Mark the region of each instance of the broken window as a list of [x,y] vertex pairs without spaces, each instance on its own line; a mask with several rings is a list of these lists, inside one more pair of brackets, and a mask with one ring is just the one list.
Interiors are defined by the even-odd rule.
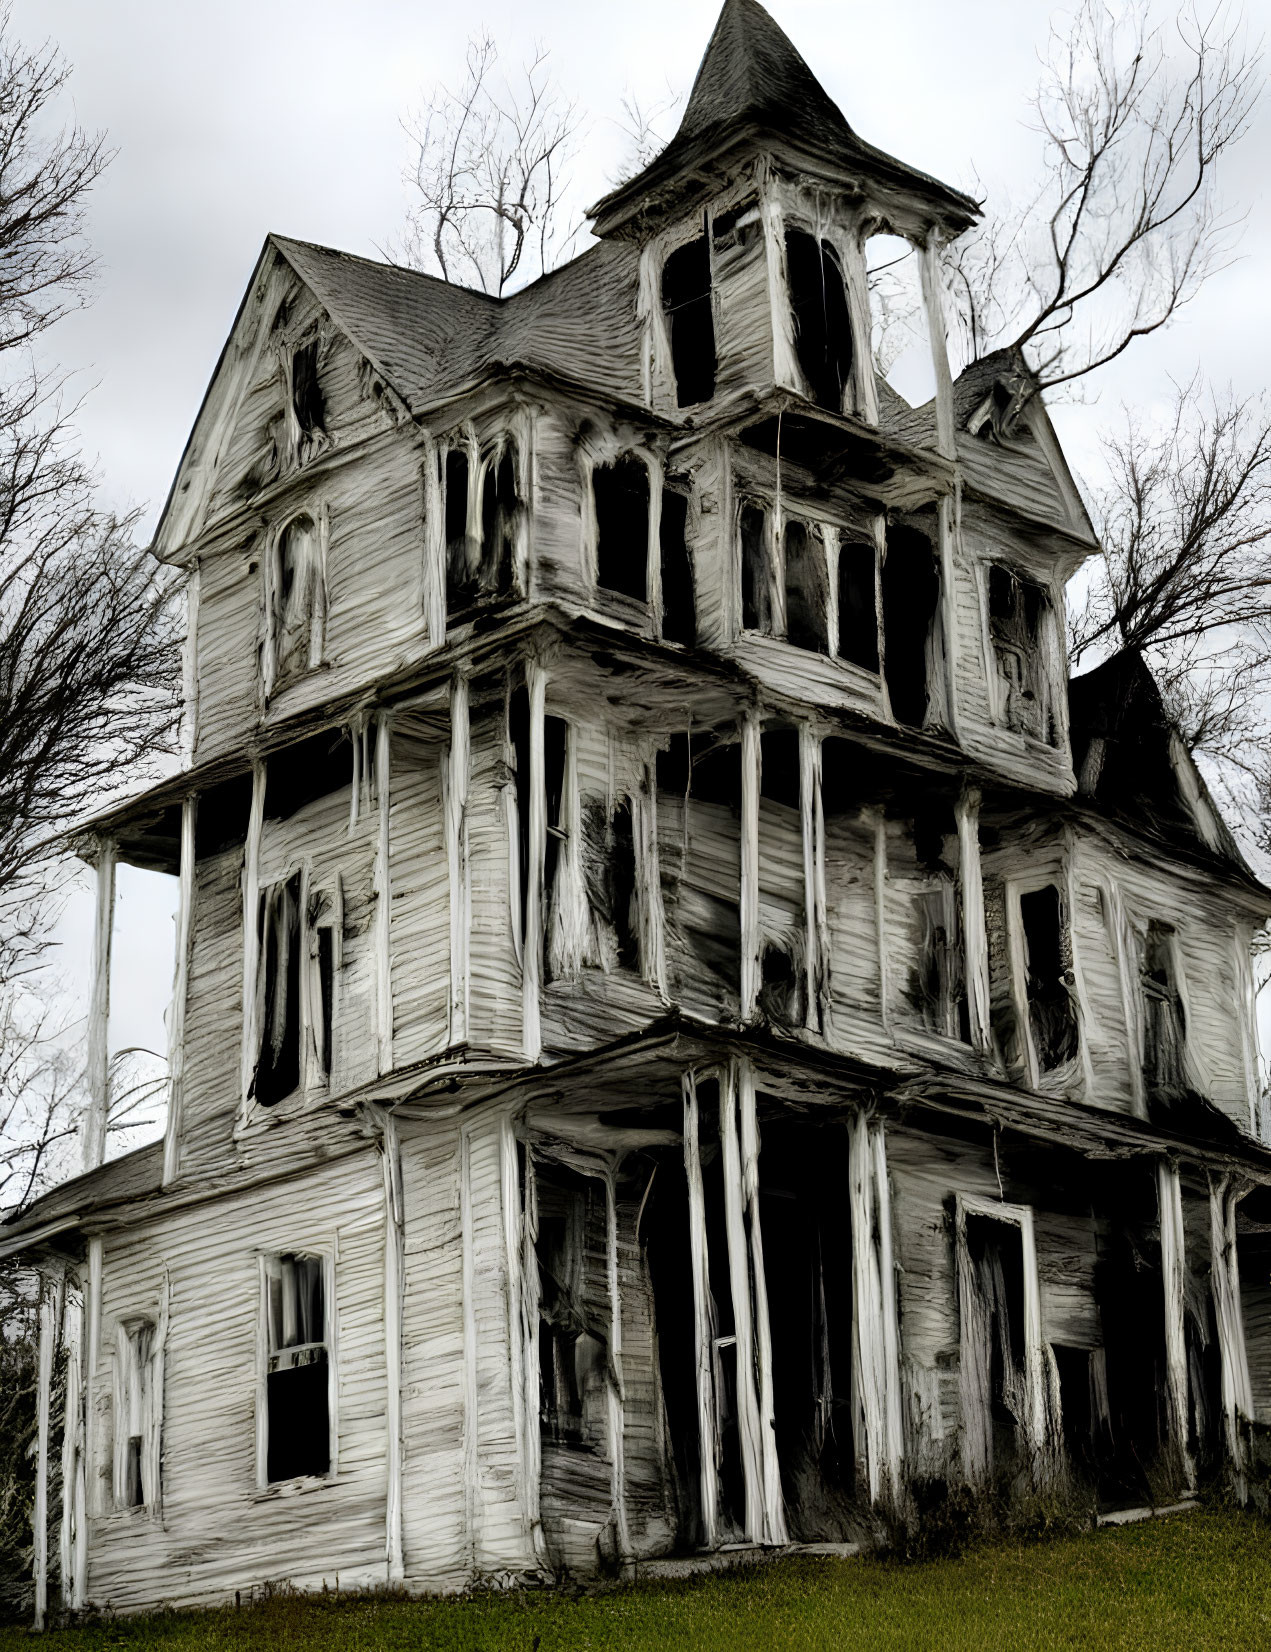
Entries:
[[796,518],[788,518],[784,524],[783,537],[787,640],[795,646],[816,652],[829,653],[829,590],[828,565],[823,535],[820,528]]
[[662,302],[669,332],[678,406],[684,407],[710,400],[715,388],[716,358],[711,289],[710,251],[705,236],[673,250],[664,262],[662,278]]
[[[530,854],[531,777],[529,695],[523,685],[512,692],[508,704],[508,737],[516,803],[520,922],[522,941],[527,934],[528,914],[525,898],[529,880]],[[546,834],[542,875],[542,911],[550,914],[560,850],[566,831],[563,816],[563,800],[569,726],[565,720],[548,715],[543,718],[543,744]],[[543,923],[544,938],[548,927]]]
[[1173,925],[1157,920],[1150,920],[1144,942],[1141,977],[1144,1016],[1143,1075],[1146,1092],[1150,1098],[1169,1101],[1183,1098],[1188,1092],[1185,1063],[1185,1018],[1175,969]]
[[473,603],[479,596],[481,545],[470,524],[470,461],[468,451],[462,447],[452,447],[445,452],[443,478],[446,555],[447,612],[456,613]]
[[1033,1045],[1040,1071],[1046,1073],[1074,1058],[1078,1052],[1078,1027],[1068,933],[1060,892],[1053,883],[1020,895],[1020,906],[1026,979],[1025,988]]
[[517,462],[513,446],[509,443],[497,448],[486,460],[482,479],[480,556],[476,593],[483,598],[508,596],[513,591],[519,526],[522,509],[518,487]]
[[921,253],[915,245],[900,235],[880,234],[869,237],[865,245],[866,272],[871,312],[871,347],[874,370],[913,407],[923,406],[933,399],[936,389],[934,358],[921,277]]
[[873,543],[844,538],[839,547],[837,574],[838,618],[838,657],[876,673],[879,668],[879,648],[876,591],[876,553]]
[[600,587],[632,598],[642,603],[648,600],[648,532],[650,497],[649,467],[636,455],[626,454],[606,465],[595,466],[591,474],[597,533],[597,580]]
[[794,324],[796,354],[812,397],[819,406],[841,412],[851,370],[852,338],[844,279],[838,257],[831,244],[801,230],[788,229],[785,237],[787,273]]
[[293,351],[291,359],[291,407],[299,435],[297,446],[299,456],[303,458],[310,439],[315,435],[325,435],[325,407],[318,374],[319,340],[315,337]]
[[1009,727],[1051,744],[1054,736],[1043,629],[1048,600],[1042,585],[996,563],[989,568],[989,605],[990,631],[999,679],[1005,698],[1005,721]]
[[543,1439],[554,1444],[585,1445],[602,1443],[607,1432],[608,1300],[601,1259],[605,1256],[605,1213],[600,1183],[536,1157],[534,1168],[534,1195],[537,1211],[535,1254],[538,1267],[539,1326],[538,1330],[540,1423]]
[[325,597],[319,529],[313,517],[304,513],[290,520],[275,537],[267,561],[267,606],[270,652],[266,673],[266,692],[270,692],[320,663],[322,654]]
[[963,1218],[959,1264],[961,1330],[960,1343],[964,1446],[969,1477],[979,1482],[995,1468],[1010,1468],[1030,1433],[1025,1330],[1025,1262],[1022,1226],[969,1211]]
[[687,541],[688,496],[671,488],[663,488],[659,537],[662,614],[661,633],[663,639],[692,647],[696,640],[696,612],[693,573]]
[[940,583],[932,542],[922,531],[902,525],[888,524],[882,579],[884,673],[892,714],[902,723],[921,728],[927,719],[929,701],[928,658],[932,627],[939,605]]
[[914,817],[913,838],[918,867],[925,875],[925,886],[918,891],[918,963],[911,980],[910,999],[922,1016],[926,1031],[965,1042],[971,1040],[965,977],[965,955],[956,879],[958,836],[952,809],[942,802],[922,806]]
[[770,519],[767,510],[752,503],[743,503],[740,516],[740,532],[742,571],[742,629],[772,634],[774,629],[771,578]]
[[583,805],[584,878],[588,902],[594,921],[609,936],[619,968],[638,969],[640,965],[638,893],[631,804],[627,798],[620,798],[611,808],[603,798],[591,797]]
[[271,1106],[293,1092],[300,1084],[301,1015],[300,1010],[301,940],[301,876],[299,872],[265,890],[260,898],[259,923],[263,993],[260,1045],[253,1090],[257,1102]]
[[330,1364],[327,1336],[325,1267],[320,1257],[284,1253],[265,1260],[267,1356],[266,1390],[267,1424],[266,1479],[270,1482],[329,1473],[331,1459],[329,1390]]
[[156,1327],[150,1320],[128,1320],[119,1325],[116,1347],[116,1383],[114,1491],[116,1505],[126,1508],[141,1507],[156,1502],[158,1497],[158,1432],[162,1398],[156,1391]]

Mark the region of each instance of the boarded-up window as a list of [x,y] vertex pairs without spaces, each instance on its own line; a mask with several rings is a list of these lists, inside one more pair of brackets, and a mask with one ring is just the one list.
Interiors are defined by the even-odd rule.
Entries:
[[597,534],[597,581],[601,587],[645,603],[648,589],[648,531],[650,496],[648,468],[639,457],[627,453],[606,465],[595,466],[591,475]]
[[1175,966],[1173,925],[1153,919],[1148,925],[1144,943],[1141,977],[1144,1015],[1143,1078],[1149,1099],[1180,1100],[1188,1091],[1185,1061],[1185,1019]]
[[1023,931],[1026,977],[1025,986],[1033,1044],[1040,1070],[1045,1073],[1076,1057],[1078,1050],[1078,1022],[1073,992],[1068,932],[1059,889],[1050,884],[1020,896],[1020,909]]
[[1043,586],[1003,566],[994,564],[989,571],[989,600],[990,630],[998,675],[1004,691],[1006,725],[1048,743],[1053,739],[1053,723],[1043,633],[1047,601]]
[[707,242],[704,236],[676,249],[668,256],[663,267],[662,299],[669,332],[678,406],[684,407],[710,400],[715,388],[716,356],[712,308],[710,256]]
[[127,1508],[146,1506],[158,1501],[159,1440],[162,1406],[158,1368],[155,1324],[149,1320],[135,1319],[119,1324],[116,1345],[114,1495],[116,1506]]
[[851,370],[852,336],[843,273],[832,244],[795,228],[786,231],[786,260],[797,357],[813,399],[822,407],[841,412]]
[[267,561],[267,612],[270,631],[269,654],[266,670],[266,692],[284,684],[321,662],[326,608],[319,529],[313,517],[304,513],[290,520],[275,537]]
[[666,487],[662,496],[659,539],[662,611],[661,630],[663,639],[691,646],[696,642],[696,608],[693,572],[687,541],[688,499],[685,494]]
[[266,1259],[265,1273],[268,1362],[266,1377],[267,1432],[266,1480],[273,1482],[308,1475],[325,1475],[330,1467],[329,1357],[324,1263],[320,1257],[285,1254]]

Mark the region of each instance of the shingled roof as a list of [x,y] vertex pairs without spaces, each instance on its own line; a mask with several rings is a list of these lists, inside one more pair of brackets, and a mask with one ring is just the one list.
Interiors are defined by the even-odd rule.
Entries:
[[973,200],[865,142],[854,131],[787,36],[757,0],[726,0],[698,71],[680,128],[665,149],[639,174],[602,199],[591,211],[597,235],[622,233],[671,208],[700,185],[701,171],[744,143],[774,143],[795,151],[809,169],[869,176],[923,196],[938,219],[952,230],[972,223],[979,210]]

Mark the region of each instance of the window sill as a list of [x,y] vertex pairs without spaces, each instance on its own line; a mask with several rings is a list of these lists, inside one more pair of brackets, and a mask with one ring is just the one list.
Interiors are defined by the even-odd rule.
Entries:
[[256,1489],[251,1499],[254,1504],[273,1502],[311,1494],[333,1486],[338,1482],[335,1474],[298,1476],[290,1479],[270,1483]]

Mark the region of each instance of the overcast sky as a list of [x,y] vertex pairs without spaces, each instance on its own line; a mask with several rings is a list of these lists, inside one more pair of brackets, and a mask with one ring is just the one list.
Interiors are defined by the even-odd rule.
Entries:
[[[559,83],[587,109],[591,130],[576,168],[579,196],[602,195],[624,147],[618,123],[624,92],[653,103],[670,88],[686,93],[718,12],[717,0],[643,0],[627,7],[559,0],[465,8],[432,0],[251,0],[13,0],[13,29],[30,44],[51,36],[74,67],[71,98],[81,124],[106,131],[118,155],[93,195],[89,230],[103,260],[95,304],[57,329],[55,353],[88,393],[79,422],[113,504],[139,504],[152,528],[266,232],[274,231],[372,256],[399,230],[409,200],[401,177],[408,150],[398,120],[436,80],[459,80],[468,33],[485,23],[511,66],[538,40],[549,47]],[[975,168],[987,189],[1025,185],[1038,151],[1020,121],[1053,10],[1044,0],[771,0],[770,9],[862,137],[951,183],[970,184]],[[1271,151],[1271,108],[1265,108],[1226,172],[1225,195],[1249,214],[1238,261],[1214,279],[1170,331],[1145,342],[1100,377],[1095,404],[1058,410],[1057,421],[1078,470],[1092,471],[1099,427],[1116,419],[1121,401],[1149,409],[1199,366],[1217,384],[1258,392],[1271,378],[1271,211],[1263,181]],[[161,880],[122,875],[112,1044],[163,1045],[161,1017],[171,980],[170,897]],[[81,900],[64,926],[66,973],[73,993],[85,982],[89,915]],[[1246,10],[1253,36],[1271,33],[1271,0],[1255,0]]]

